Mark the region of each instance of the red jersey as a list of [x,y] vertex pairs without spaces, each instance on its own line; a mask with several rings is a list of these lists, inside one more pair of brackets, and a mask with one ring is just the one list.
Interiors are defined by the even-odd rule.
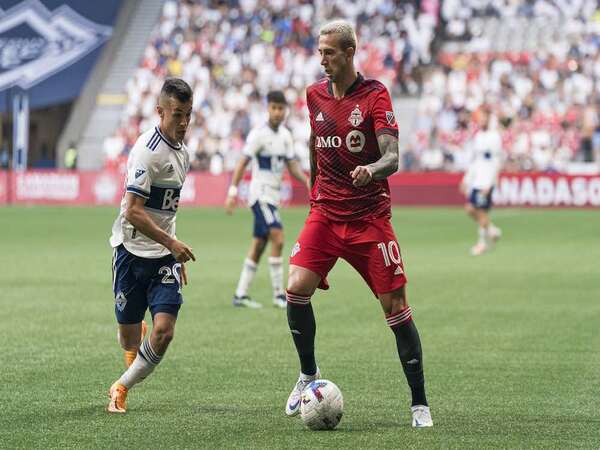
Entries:
[[350,173],[356,166],[370,164],[380,159],[381,155],[377,141],[377,136],[387,133],[398,138],[398,130],[389,93],[383,84],[375,80],[365,79],[359,74],[357,79],[348,89],[343,99],[336,99],[333,94],[331,81],[325,79],[307,87],[307,104],[309,112],[311,130],[315,138],[315,155],[317,166],[317,175],[311,194],[311,207],[332,220],[340,221],[369,220],[382,217],[391,218],[390,190],[386,179],[373,181],[362,187],[353,186]]

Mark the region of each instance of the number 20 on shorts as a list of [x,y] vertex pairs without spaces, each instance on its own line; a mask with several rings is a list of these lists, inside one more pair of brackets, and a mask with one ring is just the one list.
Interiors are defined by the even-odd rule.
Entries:
[[176,280],[179,285],[178,293],[181,293],[181,281],[180,277],[181,265],[180,263],[175,263],[172,268],[168,266],[163,266],[159,269],[158,274],[164,275],[161,282],[164,284],[173,284]]

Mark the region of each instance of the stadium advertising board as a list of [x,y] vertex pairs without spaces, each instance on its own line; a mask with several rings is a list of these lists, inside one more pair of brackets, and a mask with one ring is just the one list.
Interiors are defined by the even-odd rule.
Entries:
[[30,108],[34,109],[39,107],[66,102],[78,96],[104,44],[112,35],[112,28],[122,0],[104,0],[100,2],[88,2],[69,0],[0,0],[0,112],[6,108],[6,94],[12,89],[28,91]]
[[[90,205],[118,204],[123,194],[123,175],[113,171],[83,172],[43,170],[10,173],[0,170],[0,203]],[[551,174],[502,174],[494,194],[494,203],[499,206],[520,207],[600,207],[600,176],[584,175],[580,176]],[[434,205],[450,206],[464,204],[464,198],[458,190],[462,174],[433,173],[407,173],[397,174],[389,178],[393,204],[421,206]],[[188,176],[181,192],[181,203],[194,206],[220,206],[224,203],[230,180],[230,174],[216,175],[192,171]],[[305,186],[288,178],[284,180],[282,196],[284,205],[302,205],[308,203],[308,195]],[[248,188],[248,179],[240,183],[240,201],[246,201]]]
[[600,176],[576,176],[536,174],[526,175],[505,175],[501,177],[493,196],[495,204],[509,206],[536,206],[549,207],[553,206],[600,207]]

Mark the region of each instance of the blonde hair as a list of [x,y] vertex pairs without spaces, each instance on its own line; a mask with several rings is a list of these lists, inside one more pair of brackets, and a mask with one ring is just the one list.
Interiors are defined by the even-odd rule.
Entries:
[[357,47],[357,38],[353,26],[348,22],[344,20],[334,20],[324,25],[320,28],[319,35],[339,34],[340,37],[339,42],[340,47],[344,50],[350,47],[356,49]]

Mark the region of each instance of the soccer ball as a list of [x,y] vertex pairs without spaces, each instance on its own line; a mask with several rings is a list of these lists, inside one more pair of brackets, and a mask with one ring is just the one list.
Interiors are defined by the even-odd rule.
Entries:
[[341,420],[343,413],[343,397],[341,391],[333,382],[323,379],[319,379],[311,382],[302,393],[300,409],[300,415],[305,425],[312,430],[330,430],[335,428]]

